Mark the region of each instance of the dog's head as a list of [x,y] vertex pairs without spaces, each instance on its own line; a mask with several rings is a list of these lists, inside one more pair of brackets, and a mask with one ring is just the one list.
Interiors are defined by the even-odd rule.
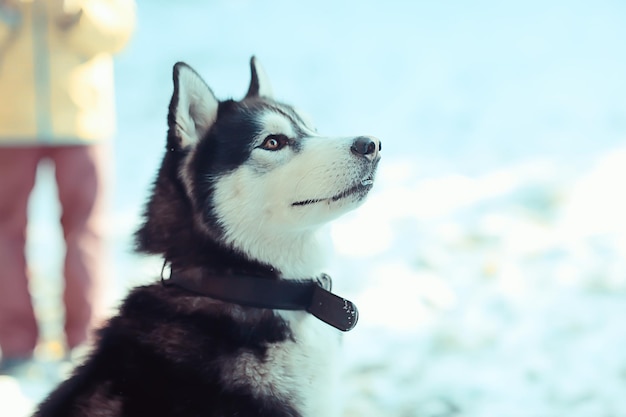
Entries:
[[[166,235],[172,238],[185,227],[200,230],[210,238],[253,257],[264,257],[263,253],[275,251],[266,247],[286,242],[310,231],[358,206],[372,188],[381,148],[380,140],[369,136],[331,138],[319,134],[306,118],[292,107],[274,100],[268,79],[256,59],[251,59],[252,79],[246,96],[240,101],[231,100],[219,101],[199,75],[186,64],[178,63],[174,68],[174,92],[170,105],[168,119],[169,124],[167,153],[148,208],[146,228],[154,216],[155,223],[163,222],[165,218],[181,217],[193,218],[193,223],[170,225],[180,230],[167,230]],[[140,230],[140,248],[152,252],[163,252],[150,248],[150,242],[142,242]],[[174,211],[166,209],[167,204],[179,207]]]

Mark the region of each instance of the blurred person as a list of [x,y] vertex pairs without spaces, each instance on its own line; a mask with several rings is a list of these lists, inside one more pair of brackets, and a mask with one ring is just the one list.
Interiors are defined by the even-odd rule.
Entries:
[[0,374],[30,360],[38,342],[39,332],[29,289],[27,265],[25,255],[28,200],[35,183],[37,166],[43,159],[54,163],[55,178],[62,212],[60,220],[66,248],[63,270],[65,286],[63,292],[65,311],[64,327],[66,347],[70,351],[87,340],[91,328],[102,309],[105,260],[103,256],[104,184],[110,162],[108,141],[114,133],[114,91],[112,55],[122,49],[129,39],[135,25],[135,3],[131,0],[0,0],[0,347],[1,351]]

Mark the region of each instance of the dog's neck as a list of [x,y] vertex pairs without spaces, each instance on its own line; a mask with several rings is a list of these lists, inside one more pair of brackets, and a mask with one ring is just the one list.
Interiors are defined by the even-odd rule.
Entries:
[[322,272],[327,253],[320,241],[317,230],[312,229],[307,231],[279,233],[251,236],[243,233],[238,235],[231,234],[227,236],[227,242],[233,247],[252,259],[258,261],[263,264],[270,265],[276,270],[281,278],[288,279],[304,279],[319,276]]
[[225,242],[221,239],[216,239],[206,236],[193,238],[186,240],[182,239],[180,244],[171,248],[166,248],[161,252],[168,264],[178,268],[201,268],[207,272],[222,275],[253,275],[261,277],[300,280],[313,279],[322,275],[326,256],[325,246],[320,243],[319,236],[312,232],[298,235],[276,234],[265,237],[261,236],[239,235],[247,238],[238,240],[235,235]]
[[320,242],[319,238],[315,232],[308,232],[304,234],[291,234],[268,236],[264,241],[250,242],[244,242],[248,244],[242,248],[244,252],[253,258],[272,266],[278,270],[281,278],[302,279],[317,276],[321,273],[326,257],[326,252]]

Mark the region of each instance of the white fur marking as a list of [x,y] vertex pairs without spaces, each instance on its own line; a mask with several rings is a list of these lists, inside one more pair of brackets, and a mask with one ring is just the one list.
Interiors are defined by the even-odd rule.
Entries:
[[305,312],[279,312],[289,322],[296,341],[291,340],[269,345],[266,357],[262,360],[250,352],[240,353],[233,357],[222,370],[222,377],[226,384],[250,387],[255,395],[290,399],[303,417],[335,416],[338,409],[335,399],[336,388],[334,384],[336,380],[337,367],[334,361],[338,350],[340,337],[335,330]]
[[264,128],[263,131],[264,135],[263,136],[271,134],[283,134],[290,138],[294,138],[296,136],[296,132],[290,119],[279,113],[272,111],[268,111],[263,114],[260,119],[261,124]]
[[[364,180],[364,160],[354,157],[350,151],[351,138],[340,138],[336,139],[316,137],[302,139],[300,152],[295,153],[285,150],[273,152],[260,149],[254,149],[248,162],[216,181],[213,201],[218,218],[224,228],[226,242],[238,248],[251,257],[276,267],[288,278],[306,278],[320,274],[323,251],[318,242],[316,234],[319,227],[360,205],[362,200],[351,197],[336,200],[331,199]],[[285,131],[285,117],[271,118],[269,120]],[[320,203],[298,206],[292,203],[321,198]],[[260,174],[255,167],[261,163],[266,171]]]
[[175,118],[177,126],[177,134],[181,140],[182,148],[195,145],[208,130],[215,121],[217,116],[218,101],[205,83],[195,72],[185,65],[179,67],[178,80],[179,85],[178,94],[178,101],[175,113]]

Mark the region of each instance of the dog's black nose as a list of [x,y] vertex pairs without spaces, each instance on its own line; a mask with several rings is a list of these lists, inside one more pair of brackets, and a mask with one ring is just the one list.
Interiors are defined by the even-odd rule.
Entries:
[[354,154],[372,158],[381,150],[381,142],[377,139],[372,137],[364,136],[360,136],[355,139],[352,144],[351,149]]

